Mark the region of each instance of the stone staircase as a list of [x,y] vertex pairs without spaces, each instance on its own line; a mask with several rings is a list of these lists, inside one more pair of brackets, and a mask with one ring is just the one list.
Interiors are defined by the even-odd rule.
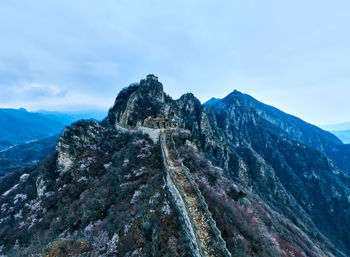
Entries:
[[216,226],[216,224],[212,217],[204,198],[201,193],[188,168],[180,161],[174,162],[180,159],[173,138],[173,134],[176,128],[169,128],[157,129],[146,127],[128,127],[120,125],[116,125],[117,129],[124,131],[133,132],[141,131],[141,132],[149,135],[155,143],[160,143],[164,167],[166,174],[166,184],[182,220],[182,225],[190,245],[191,256],[198,257],[231,257],[230,252],[226,249],[226,244],[221,235],[221,233]]
[[218,230],[209,210],[202,195],[193,179],[189,170],[182,162],[177,162],[175,166],[175,160],[179,157],[175,145],[172,135],[173,130],[162,130],[160,134],[160,142],[167,179],[167,184],[177,206],[182,216],[184,223],[184,227],[190,240],[192,245],[192,255],[202,257],[206,256],[210,257],[223,256],[228,257],[232,255],[227,250],[225,241],[222,239],[220,231]]

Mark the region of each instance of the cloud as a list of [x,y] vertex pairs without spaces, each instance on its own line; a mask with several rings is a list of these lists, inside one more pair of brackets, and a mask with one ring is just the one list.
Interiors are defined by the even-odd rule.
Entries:
[[89,94],[79,89],[70,88],[66,89],[57,86],[37,84],[33,83],[27,84],[23,83],[22,85],[9,87],[2,87],[3,90],[0,91],[0,108],[16,108],[23,107],[29,110],[36,110],[43,109],[47,110],[78,111],[86,109],[89,110],[97,109],[102,110],[106,110],[113,104],[115,96],[111,95],[108,97],[102,97],[98,95]]
[[46,101],[54,103],[58,101],[66,100],[69,94],[69,89],[65,89],[61,87],[56,86],[39,84],[33,83],[20,83],[20,85],[4,86],[5,85],[0,86],[2,90],[0,91],[0,95],[1,107],[24,107],[35,104],[39,105]]
[[[273,105],[279,105],[293,114],[300,115],[309,121],[322,123],[337,122],[329,117],[313,118],[329,108],[344,120],[350,119],[344,109],[350,109],[350,103],[344,103],[344,108],[337,109],[335,100],[329,99],[328,107],[319,99],[307,97],[303,92],[311,92],[316,85],[325,93],[335,84],[341,86],[349,85],[350,77],[347,70],[350,65],[350,19],[347,11],[350,7],[350,1],[340,0],[335,3],[324,0],[270,2],[257,0],[239,1],[222,0],[218,2],[194,0],[165,1],[157,0],[144,1],[82,0],[71,1],[67,0],[3,0],[0,4],[0,105],[39,108],[66,108],[74,105],[83,107],[87,104],[108,108],[121,88],[144,77],[147,73],[154,73],[158,75],[168,93],[177,99],[183,92],[191,91],[203,101],[213,96],[221,97],[237,88]],[[350,95],[349,88],[340,93]],[[280,91],[288,92],[288,99],[284,100],[285,94]],[[299,106],[308,106],[302,113]],[[322,100],[330,94],[324,93]]]
[[28,84],[30,85],[26,85],[15,88],[16,95],[23,99],[39,100],[48,98],[52,99],[53,98],[62,98],[66,96],[68,91],[67,89],[63,89],[58,87],[48,85],[32,84]]

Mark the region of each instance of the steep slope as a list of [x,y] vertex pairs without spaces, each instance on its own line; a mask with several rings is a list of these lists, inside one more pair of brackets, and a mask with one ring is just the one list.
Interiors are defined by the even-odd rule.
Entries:
[[[346,217],[349,204],[341,203],[345,210],[333,218],[327,211],[322,217],[330,217],[329,230],[318,223],[318,211],[338,208],[336,200],[339,194],[342,202],[348,189],[348,178],[334,168],[321,153],[275,134],[259,122],[258,116],[250,109],[232,107],[234,111],[224,109],[206,108],[191,94],[186,94],[177,100],[173,100],[163,92],[163,87],[155,75],[150,75],[138,84],[134,84],[120,92],[106,119],[101,122],[89,121],[78,122],[65,129],[56,145],[56,153],[36,167],[11,174],[0,179],[1,190],[0,203],[0,253],[9,256],[257,256],[279,256],[283,257],[300,256],[347,256],[346,234],[342,240],[335,234],[339,232],[332,221],[341,216]],[[305,171],[323,178],[310,184],[305,192],[320,192],[326,197],[335,188],[334,194],[328,199],[316,203],[316,198],[307,196],[300,200],[292,186],[283,176],[284,170],[278,168],[288,164],[287,171],[299,178],[304,175],[292,163],[300,164]],[[316,213],[307,209],[304,200],[313,205]],[[344,231],[348,229],[345,217],[341,219]],[[328,181],[329,187],[323,185],[324,181]],[[294,157],[280,164],[281,160]],[[287,147],[281,144],[287,140]]]
[[65,130],[57,145],[58,154],[27,175],[22,175],[20,182],[10,187],[13,189],[2,194],[1,243],[8,256],[23,256],[35,253],[42,253],[46,256],[61,256],[85,254],[89,256],[149,256],[153,253],[160,257],[167,254],[183,256],[188,251],[185,239],[181,237],[178,229],[180,222],[175,214],[174,207],[168,199],[162,170],[160,150],[159,146],[154,146],[151,140],[139,133],[132,134],[102,127],[97,123],[78,123],[72,128]]
[[[182,162],[179,157],[175,159],[176,153],[175,143],[172,137],[172,131],[169,130],[161,133],[160,143],[164,160],[164,165],[167,175],[167,179],[170,191],[172,192],[177,199],[176,201],[182,206],[184,219],[186,219],[189,230],[193,238],[193,243],[195,247],[195,251],[199,253],[198,256],[232,256],[226,248],[226,242],[222,239],[220,231],[217,228],[214,220],[213,220],[203,197],[192,177],[188,169]],[[169,146],[173,146],[173,149],[169,150]],[[177,165],[175,165],[175,161],[177,161]]]
[[215,110],[226,110],[234,105],[237,108],[241,108],[250,109],[256,113],[261,120],[265,122],[274,133],[278,135],[301,143],[325,153],[329,152],[335,147],[343,143],[335,136],[331,133],[323,130],[296,117],[285,113],[276,108],[262,103],[250,96],[235,90],[235,91],[219,101],[214,102],[214,105],[207,101],[206,106],[215,106]]
[[350,144],[345,144],[338,147],[332,152],[329,155],[337,166],[348,175],[350,175]]
[[[305,145],[313,149],[320,151],[327,156],[331,158],[338,167],[350,176],[350,155],[347,154],[348,151],[343,152],[343,149],[348,147],[344,145],[342,141],[333,134],[327,131],[323,130],[296,117],[285,113],[276,108],[262,103],[250,96],[235,90],[223,99],[215,99],[215,101],[208,101],[203,105],[207,107],[214,106],[217,113],[223,112],[233,106],[238,109],[242,107],[255,113],[259,119],[269,131],[281,137],[289,139]],[[241,117],[235,117],[238,119]]]
[[[349,251],[350,239],[348,232],[350,225],[348,217],[350,210],[349,204],[350,182],[349,177],[343,173],[322,153],[304,144],[294,141],[285,133],[280,133],[278,128],[273,128],[274,124],[269,121],[249,104],[241,103],[241,93],[236,93],[213,106],[208,107],[211,117],[212,123],[218,124],[218,134],[222,133],[222,138],[231,140],[223,140],[229,147],[225,147],[225,151],[231,152],[239,150],[245,145],[258,154],[266,163],[272,167],[275,174],[285,189],[311,218],[314,224],[338,246]],[[251,171],[248,177],[240,179],[251,185],[259,195],[269,201],[282,211],[284,207],[278,199],[282,200],[279,195],[274,195],[271,200],[271,193],[266,190],[266,186],[260,184],[263,179],[258,177]],[[235,157],[228,154],[219,156],[213,154],[212,159],[219,163],[227,162],[226,171],[229,173],[237,169],[238,164]],[[230,176],[240,177],[237,173]],[[287,131],[294,129],[285,127]],[[303,136],[296,139],[304,138]],[[274,121],[278,124],[282,123]]]
[[346,256],[336,250],[334,245],[320,233],[312,224],[307,215],[299,212],[297,204],[292,211],[292,217],[288,218],[288,208],[293,207],[292,199],[286,193],[284,196],[285,216],[271,204],[266,204],[267,201],[261,198],[248,187],[244,186],[235,179],[232,179],[225,175],[223,170],[212,165],[198,149],[194,145],[188,144],[182,147],[180,142],[184,140],[187,136],[179,135],[176,140],[179,144],[179,149],[180,155],[186,165],[190,169],[191,173],[204,197],[220,231],[232,256],[334,256],[326,248],[332,248],[336,256]]

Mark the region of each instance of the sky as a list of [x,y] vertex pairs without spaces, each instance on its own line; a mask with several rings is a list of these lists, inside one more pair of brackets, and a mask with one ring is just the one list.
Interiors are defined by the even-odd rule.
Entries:
[[317,125],[322,125],[350,121],[350,14],[350,0],[286,0],[282,1],[270,0],[172,0],[98,0],[1,0],[0,5],[0,107],[71,111],[99,109],[107,109],[113,105],[115,97],[122,88],[145,77],[149,73],[156,74],[169,95],[176,99],[186,92],[191,92],[203,102],[212,97],[224,97],[235,89],[251,95],[261,101]]

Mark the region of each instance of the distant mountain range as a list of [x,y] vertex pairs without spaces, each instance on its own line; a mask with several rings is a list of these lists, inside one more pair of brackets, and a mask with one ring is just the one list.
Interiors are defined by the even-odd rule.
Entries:
[[346,144],[350,144],[350,122],[346,122],[344,123],[334,124],[330,125],[320,126],[324,129],[331,132],[335,135],[340,139]]
[[92,119],[101,120],[106,114],[106,112],[100,111],[72,112],[65,113],[59,112],[42,111],[34,112],[29,112],[23,108],[19,109],[8,109],[2,108],[0,111],[0,151],[7,149],[15,145],[22,144],[41,139],[55,135],[60,134],[64,127],[69,125],[74,122],[81,119]]
[[17,145],[10,148],[6,150],[0,151],[0,177],[15,170],[36,165],[42,160],[49,155],[55,152],[55,146],[58,139],[60,135],[55,135],[47,138],[36,140],[32,142]]
[[334,124],[321,126],[321,128],[322,128],[329,131],[341,131],[350,130],[350,122],[343,122],[345,123]]
[[340,139],[341,139],[343,143],[348,144],[350,144],[350,130],[346,130],[342,131],[329,131],[331,132],[335,135]]
[[33,113],[35,113],[43,115],[47,118],[52,120],[54,121],[58,121],[63,124],[68,124],[68,125],[78,120],[85,119],[94,119],[98,121],[100,121],[105,118],[107,114],[107,110],[89,110],[85,111],[69,112],[57,112],[53,111],[40,110],[35,112]]
[[0,177],[17,169],[28,167],[37,164],[47,156],[55,151],[56,142],[65,126],[68,126],[77,120],[86,119],[102,120],[106,116],[106,112],[102,111],[67,112],[68,113],[45,111],[29,112],[22,108],[20,109],[0,109]]

